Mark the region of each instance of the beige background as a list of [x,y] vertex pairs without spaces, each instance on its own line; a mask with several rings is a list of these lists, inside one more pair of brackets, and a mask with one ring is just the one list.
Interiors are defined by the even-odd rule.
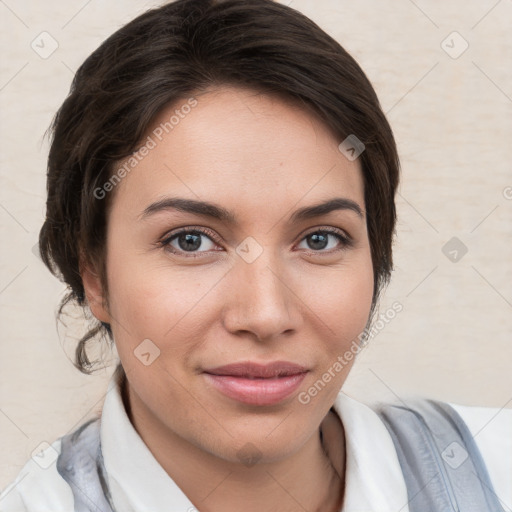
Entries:
[[[512,408],[512,162],[512,0],[393,1],[286,0],[290,5],[308,15],[337,40],[356,58],[374,85],[395,132],[402,161],[402,181],[397,201],[399,217],[395,275],[380,308],[383,312],[396,300],[404,309],[364,348],[343,391],[365,402],[417,394],[459,403]],[[67,433],[100,408],[111,369],[89,377],[80,374],[69,362],[77,330],[56,329],[55,311],[64,288],[32,253],[44,215],[46,142],[42,136],[67,93],[75,69],[112,32],[155,3],[138,0],[46,0],[6,0],[0,2],[2,57],[0,65],[1,138],[1,171],[0,222],[2,250],[0,269],[1,339],[0,350],[0,489],[11,481],[36,447]],[[453,263],[441,249],[454,236],[467,247],[468,253]],[[39,36],[45,30],[59,45],[52,55],[44,59],[31,48],[31,41],[50,49],[50,36]],[[456,59],[466,42],[470,47]]]

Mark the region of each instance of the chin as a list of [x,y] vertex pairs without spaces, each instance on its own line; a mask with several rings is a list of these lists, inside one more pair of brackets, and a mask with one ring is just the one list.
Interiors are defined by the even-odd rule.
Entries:
[[309,430],[303,421],[297,421],[296,414],[290,414],[285,420],[273,418],[273,421],[256,421],[252,426],[240,421],[235,432],[227,426],[226,430],[232,435],[224,434],[221,440],[217,440],[217,450],[209,450],[212,454],[229,462],[249,467],[259,464],[268,464],[277,462],[291,456],[302,448],[307,441],[318,430],[313,427]]

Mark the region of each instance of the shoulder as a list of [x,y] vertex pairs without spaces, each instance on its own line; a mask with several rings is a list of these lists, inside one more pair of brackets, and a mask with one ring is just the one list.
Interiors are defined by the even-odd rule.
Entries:
[[461,405],[447,402],[456,411],[467,426],[484,460],[496,494],[503,503],[512,510],[512,409]]
[[75,509],[72,490],[58,472],[56,462],[61,450],[61,437],[50,445],[27,461],[18,474],[14,481],[3,490],[0,495],[0,512],[71,512]]
[[[396,403],[380,404],[377,408],[381,417],[392,429],[404,447],[414,440],[421,442],[424,421],[434,436],[438,450],[444,448],[441,455],[452,468],[457,469],[468,456],[464,448],[475,444],[489,477],[489,491],[497,497],[500,502],[512,508],[512,409],[461,405],[454,403],[427,399],[420,397],[409,397],[406,403],[400,404]],[[454,439],[460,439],[463,448],[458,450]],[[458,457],[452,460],[453,466],[445,457]],[[410,455],[410,449],[404,451]]]

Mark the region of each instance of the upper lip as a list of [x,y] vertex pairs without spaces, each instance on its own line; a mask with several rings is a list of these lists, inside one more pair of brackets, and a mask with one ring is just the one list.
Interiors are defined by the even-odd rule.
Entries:
[[283,376],[295,375],[307,372],[308,369],[300,365],[291,362],[283,361],[276,361],[271,363],[263,364],[252,362],[239,362],[204,370],[205,373],[216,375],[241,377],[252,378],[273,378]]

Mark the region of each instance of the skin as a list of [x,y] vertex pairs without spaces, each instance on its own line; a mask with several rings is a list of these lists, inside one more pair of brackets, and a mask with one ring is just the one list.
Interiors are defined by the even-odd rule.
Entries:
[[[111,324],[118,352],[127,376],[126,405],[132,423],[159,463],[201,511],[339,511],[344,489],[344,439],[341,421],[330,409],[354,361],[343,367],[307,405],[300,402],[297,394],[308,390],[345,352],[367,324],[373,292],[373,271],[364,208],[364,185],[359,161],[349,161],[337,148],[341,141],[312,113],[284,99],[246,89],[223,86],[195,95],[198,103],[117,186],[108,221],[107,250],[108,298],[92,263],[84,265],[82,275],[91,310],[98,319]],[[240,361],[269,362],[279,360],[292,361],[310,369],[298,391],[275,406],[247,405],[227,397],[209,385],[201,371],[205,369]],[[175,210],[160,211],[141,221],[139,217],[146,207],[167,195],[213,202],[233,212],[238,222],[232,226],[215,219]],[[297,209],[336,197],[349,198],[361,207],[362,218],[350,209],[336,210],[312,219],[290,224],[289,217]],[[201,246],[187,253],[187,245],[176,238],[165,247],[158,243],[183,228],[208,227],[218,239],[200,234]],[[147,338],[161,351],[150,365],[142,364],[133,352]],[[250,264],[235,251],[247,237],[253,237],[263,252]],[[354,240],[348,247],[331,234],[323,246],[315,245],[310,235],[329,227]],[[175,109],[186,103],[186,99],[163,110],[153,126],[169,119]],[[240,454],[241,449],[258,460],[249,466]]]

